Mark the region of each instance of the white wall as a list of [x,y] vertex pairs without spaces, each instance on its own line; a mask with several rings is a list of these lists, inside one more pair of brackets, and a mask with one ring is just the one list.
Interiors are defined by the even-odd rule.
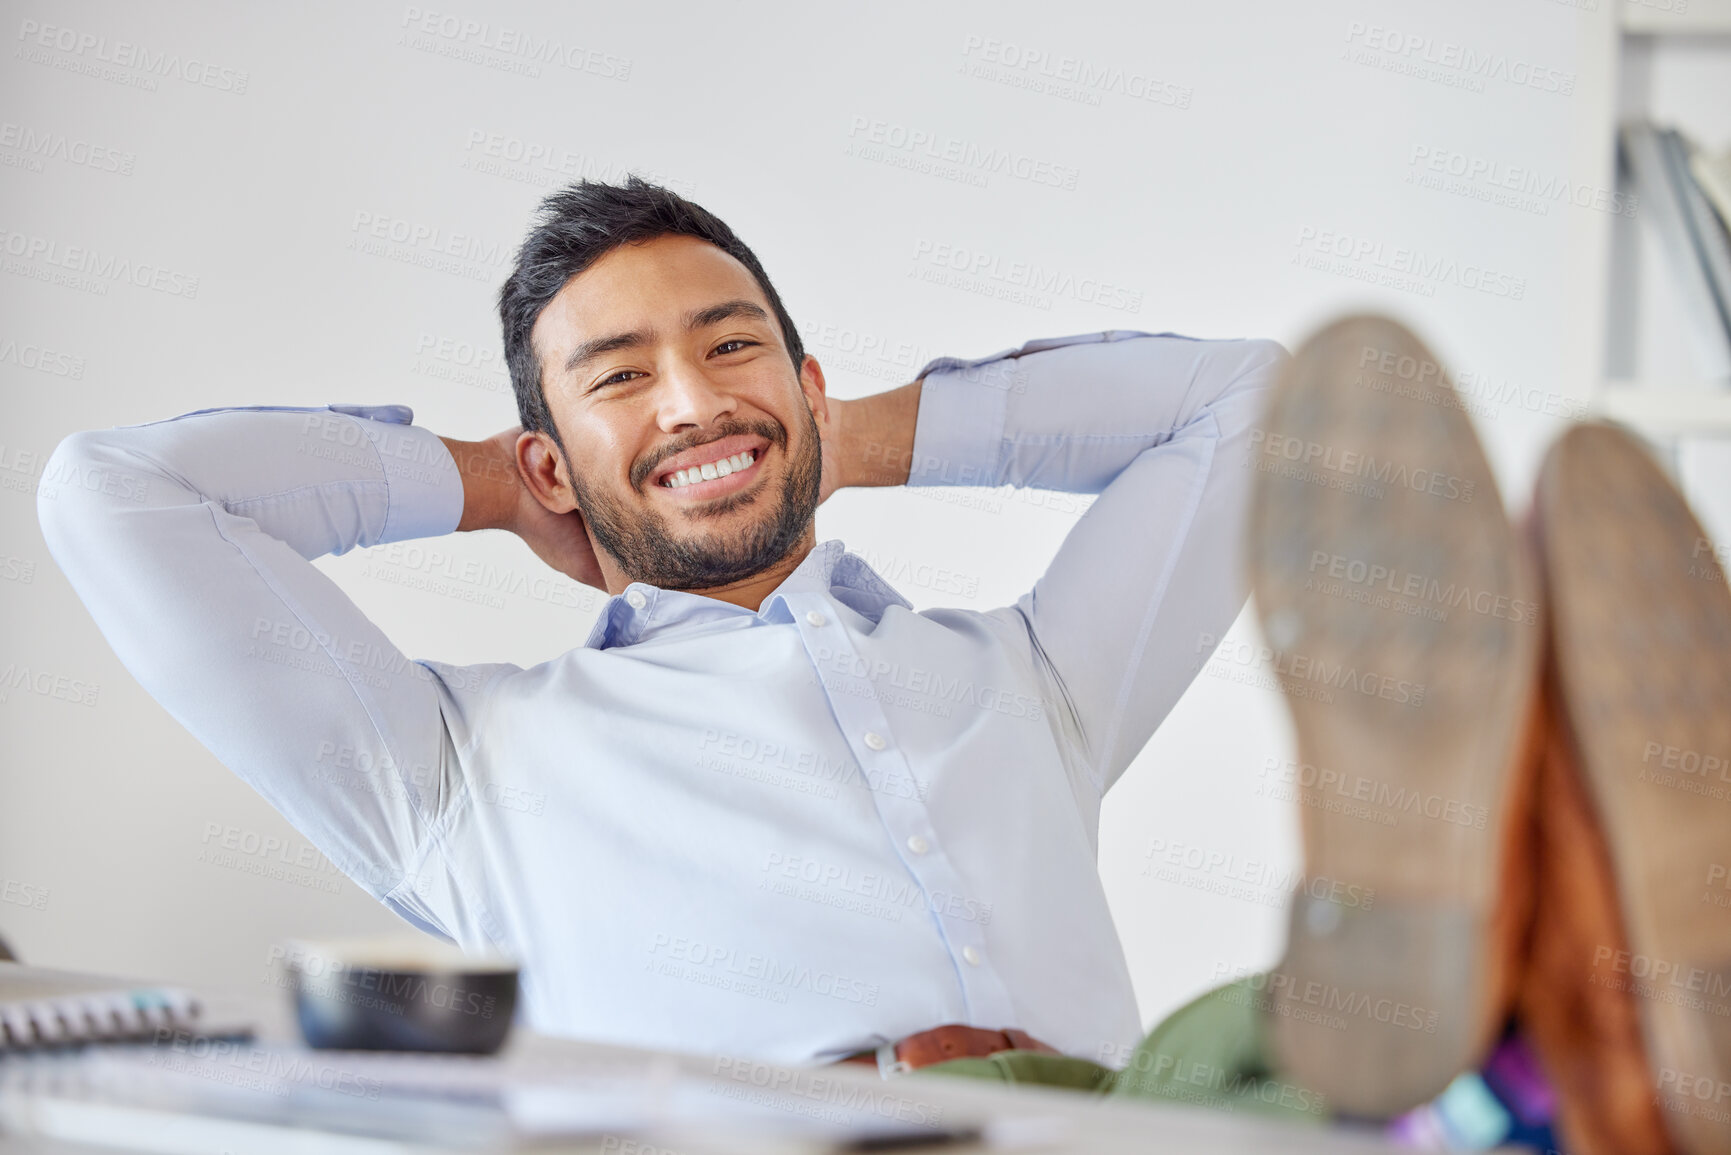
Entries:
[[[1569,153],[1582,98],[1489,78],[1472,87],[1380,68],[1361,59],[1366,24],[1502,57],[1522,75],[1571,76],[1582,31],[1606,14],[1551,0],[1234,2],[825,6],[711,1],[671,15],[658,6],[440,0],[436,11],[593,49],[611,77],[548,63],[534,76],[502,69],[508,54],[413,30],[412,13],[436,4],[163,5],[8,3],[0,91],[0,231],[154,264],[198,281],[195,298],[112,281],[99,293],[37,280],[47,266],[8,252],[0,276],[0,606],[0,670],[44,671],[100,687],[92,706],[11,688],[0,702],[0,930],[28,961],[226,984],[252,983],[281,937],[397,929],[401,924],[326,866],[262,875],[208,860],[207,831],[232,827],[299,853],[305,842],[144,694],[118,663],[46,551],[34,516],[33,474],[65,433],[238,403],[408,402],[421,425],[471,438],[514,424],[491,301],[532,207],[555,177],[493,158],[472,141],[509,137],[605,177],[633,168],[675,186],[727,220],[762,259],[839,397],[899,385],[930,355],[981,355],[1031,338],[1115,327],[1299,342],[1314,325],[1347,308],[1395,311],[1454,365],[1535,395],[1584,396],[1588,382],[1563,377],[1558,350],[1584,340],[1567,311],[1569,205],[1538,213],[1415,184],[1414,150],[1461,152],[1590,183],[1602,174]],[[1224,898],[1141,875],[1151,846],[1181,843],[1284,869],[1296,864],[1295,826],[1286,806],[1255,794],[1262,762],[1289,752],[1286,718],[1274,693],[1203,675],[1107,802],[1100,861],[1150,1022],[1209,983],[1218,970],[1272,962],[1281,940],[1283,894]],[[977,581],[977,599],[904,585],[914,604],[1004,605],[1031,585],[1077,515],[1028,495],[969,510],[928,493],[844,492],[820,510],[819,532],[871,557],[935,563]],[[320,562],[413,656],[535,663],[582,641],[600,601],[562,579],[485,604],[404,586],[445,571],[430,555],[403,550]],[[1061,296],[1033,305],[918,279],[924,247],[945,244],[1123,285],[1141,296],[1133,311]],[[1074,169],[1072,189],[992,174],[982,187],[856,155],[875,121]],[[1377,288],[1371,257],[1329,272],[1298,264],[1325,232],[1499,270],[1523,286],[1518,301],[1449,283]],[[426,225],[497,253],[444,272],[355,250],[359,213]],[[1032,71],[984,62],[987,41],[1115,71],[1154,100],[1095,90],[1083,102],[1025,86]],[[1556,422],[1509,403],[1480,425],[1517,506]],[[99,62],[82,37],[127,41],[214,69],[211,85]],[[453,560],[486,559],[529,580],[550,575],[517,540],[487,533],[420,544]],[[26,152],[20,130],[117,149],[125,172]],[[66,352],[83,370],[76,378],[25,366],[24,346]],[[72,30],[72,52],[37,46],[31,22]],[[444,347],[484,351],[490,369],[438,359]],[[905,355],[848,356],[858,334]]]

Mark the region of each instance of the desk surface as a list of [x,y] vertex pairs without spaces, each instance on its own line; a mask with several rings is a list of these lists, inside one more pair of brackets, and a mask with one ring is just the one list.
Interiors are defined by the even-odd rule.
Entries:
[[[0,1145],[7,1151],[73,1155],[98,1150],[265,1155],[381,1155],[431,1151],[505,1149],[509,1135],[487,1132],[508,1119],[548,1128],[531,1146],[537,1152],[591,1151],[625,1155],[771,1155],[835,1150],[832,1140],[811,1128],[846,1118],[945,1126],[986,1123],[989,1141],[923,1148],[958,1153],[994,1150],[1112,1153],[1394,1152],[1378,1139],[1320,1126],[1313,1129],[1201,1108],[1100,1100],[1071,1091],[927,1078],[884,1079],[866,1067],[791,1068],[740,1060],[657,1053],[516,1032],[498,1057],[487,1059],[361,1055],[300,1050],[283,1006],[254,1002],[260,1037],[226,1052],[133,1048],[0,1060]],[[280,1077],[291,1067],[301,1085],[286,1093]],[[410,1083],[419,1097],[406,1101],[397,1089]]]

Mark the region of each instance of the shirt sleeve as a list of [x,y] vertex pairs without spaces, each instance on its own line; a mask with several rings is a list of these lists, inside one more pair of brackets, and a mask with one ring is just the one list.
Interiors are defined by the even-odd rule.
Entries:
[[402,406],[205,410],[162,421],[72,434],[60,443],[44,468],[37,509],[48,548],[125,666],[162,706],[368,892],[427,930],[448,933],[397,901],[451,794],[456,761],[446,717],[453,681],[483,669],[410,662],[310,558],[455,530],[463,507],[462,480],[447,448]]
[[979,360],[938,359],[925,366],[908,484],[1028,487],[1098,495],[1068,535],[1038,582],[1012,606],[992,613],[1016,619],[1027,636],[1033,662],[1065,717],[1064,729],[1096,800],[1119,778],[1187,687],[1199,665],[1199,646],[1224,634],[1247,600],[1242,570],[1243,523],[1254,470],[1245,451],[1270,385],[1288,353],[1271,340],[1201,340],[1175,335],[1114,330],[1036,341]]

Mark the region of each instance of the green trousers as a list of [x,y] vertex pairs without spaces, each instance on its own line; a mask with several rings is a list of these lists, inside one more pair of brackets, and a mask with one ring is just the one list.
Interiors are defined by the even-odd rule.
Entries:
[[911,1076],[976,1078],[1003,1082],[1065,1087],[1096,1095],[1177,1102],[1299,1121],[1325,1122],[1328,1116],[1321,1095],[1276,1077],[1269,1064],[1263,1038],[1262,994],[1252,989],[1250,978],[1212,990],[1175,1011],[1142,1040],[1123,1069],[1113,1069],[1084,1059],[1026,1051],[1008,1051],[987,1057],[950,1060],[915,1070]]

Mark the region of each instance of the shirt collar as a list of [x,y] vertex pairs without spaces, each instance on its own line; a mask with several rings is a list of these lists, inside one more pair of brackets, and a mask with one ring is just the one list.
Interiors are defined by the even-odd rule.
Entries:
[[792,621],[788,598],[809,593],[826,594],[876,624],[891,604],[911,610],[913,606],[887,583],[862,558],[847,551],[842,540],[832,539],[819,543],[766,599],[754,616],[751,610],[687,591],[671,590],[636,581],[606,601],[583,646],[599,650],[633,644],[687,627],[751,615],[766,623]]

